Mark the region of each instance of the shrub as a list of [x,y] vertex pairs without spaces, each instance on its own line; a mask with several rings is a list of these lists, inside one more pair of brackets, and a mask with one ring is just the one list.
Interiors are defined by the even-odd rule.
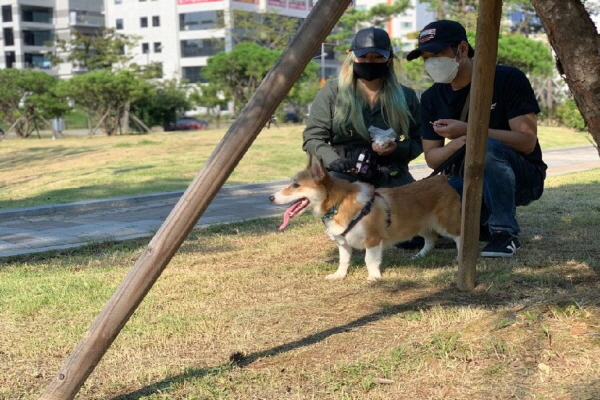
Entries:
[[584,120],[573,99],[569,99],[563,103],[558,105],[556,109],[556,117],[560,123],[568,127],[575,129],[579,131],[586,131],[586,125]]

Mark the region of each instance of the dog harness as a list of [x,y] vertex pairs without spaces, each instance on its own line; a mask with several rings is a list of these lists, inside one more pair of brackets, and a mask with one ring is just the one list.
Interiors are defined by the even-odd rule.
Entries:
[[[365,216],[370,213],[371,209],[376,197],[380,197],[382,199],[386,202],[386,211],[387,215],[386,222],[386,228],[391,225],[391,214],[390,209],[385,198],[378,193],[379,192],[374,192],[373,196],[365,205],[359,214],[351,221],[346,229],[342,232],[341,236],[346,236],[351,229]],[[333,218],[333,216],[337,214],[338,208],[338,204],[327,211],[327,212],[322,218],[323,223],[326,224],[325,220]]]

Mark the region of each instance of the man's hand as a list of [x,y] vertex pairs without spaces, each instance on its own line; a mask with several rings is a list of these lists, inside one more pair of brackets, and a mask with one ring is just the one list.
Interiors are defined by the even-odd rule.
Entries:
[[449,139],[453,140],[466,135],[467,131],[467,123],[459,120],[447,119],[439,119],[431,122],[434,130],[438,135],[443,137]]
[[375,141],[373,142],[372,143],[372,149],[377,153],[384,156],[387,155],[392,154],[396,148],[396,142],[394,141],[388,141],[382,146],[378,145]]
[[334,161],[329,164],[328,169],[331,171],[343,173],[356,173],[356,164],[354,161],[347,159],[341,158]]

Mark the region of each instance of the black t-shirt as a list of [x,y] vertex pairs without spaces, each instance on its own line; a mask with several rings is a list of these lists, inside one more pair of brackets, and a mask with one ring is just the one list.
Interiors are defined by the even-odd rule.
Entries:
[[[509,120],[518,116],[533,113],[539,113],[540,109],[529,81],[522,71],[513,67],[497,65],[496,67],[489,125],[490,129],[510,130]],[[442,136],[436,134],[431,123],[439,119],[452,119],[459,120],[470,89],[470,85],[456,91],[452,89],[450,84],[435,83],[432,87],[426,90],[421,97],[421,119],[420,130],[422,138],[428,140],[445,140]],[[527,155],[523,155],[525,159],[535,164],[542,170],[546,170],[547,166],[543,163],[541,149],[538,141],[533,152]]]

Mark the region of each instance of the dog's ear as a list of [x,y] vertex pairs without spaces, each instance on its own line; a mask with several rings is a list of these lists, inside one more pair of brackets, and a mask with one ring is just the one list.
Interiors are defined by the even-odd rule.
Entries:
[[317,181],[322,181],[327,175],[324,165],[318,157],[314,155],[309,153],[309,164],[308,168],[310,171],[313,178]]

